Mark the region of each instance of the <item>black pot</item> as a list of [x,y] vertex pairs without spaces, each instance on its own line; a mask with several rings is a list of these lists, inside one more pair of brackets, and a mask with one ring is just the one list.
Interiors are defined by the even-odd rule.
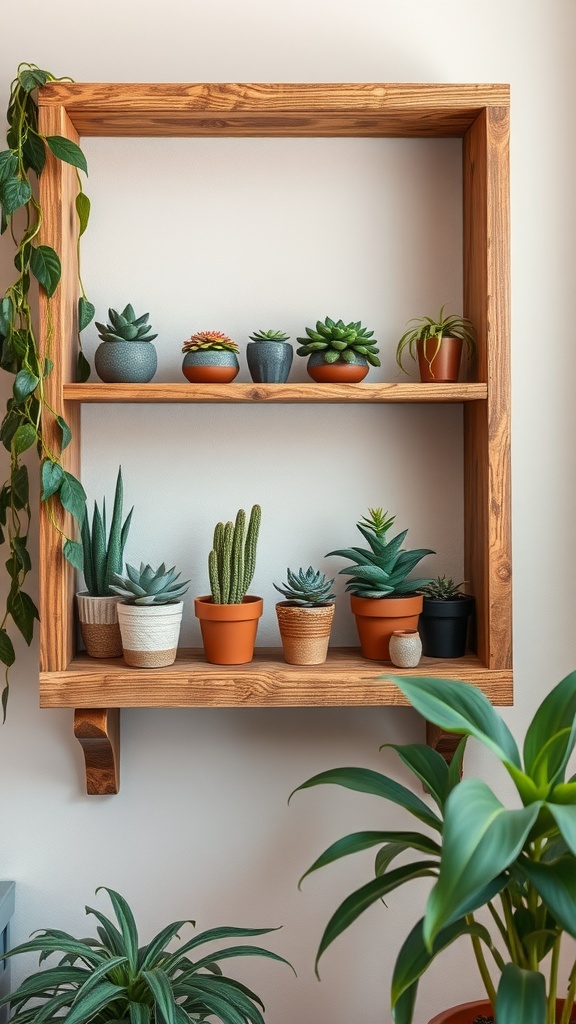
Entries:
[[474,597],[470,595],[462,595],[452,600],[444,600],[424,597],[423,607],[418,626],[423,648],[423,655],[438,658],[457,658],[465,656],[468,622],[474,607]]

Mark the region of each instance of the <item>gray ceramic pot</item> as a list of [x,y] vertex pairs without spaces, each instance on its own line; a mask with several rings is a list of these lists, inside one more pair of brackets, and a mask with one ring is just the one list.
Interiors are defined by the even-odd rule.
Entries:
[[107,341],[101,343],[95,351],[95,369],[102,381],[109,383],[146,383],[152,379],[157,369],[157,353],[155,347],[151,342],[143,341]]
[[289,342],[264,340],[255,342],[248,342],[246,350],[246,356],[249,370],[253,381],[259,383],[285,383],[288,377],[293,359],[293,347]]

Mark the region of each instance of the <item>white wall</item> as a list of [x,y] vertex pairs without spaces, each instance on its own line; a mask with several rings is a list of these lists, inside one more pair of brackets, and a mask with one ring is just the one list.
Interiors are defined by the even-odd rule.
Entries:
[[[301,794],[287,807],[288,792],[315,771],[340,764],[359,764],[403,775],[381,742],[419,740],[423,726],[409,710],[133,710],[122,715],[122,788],[118,797],[85,797],[81,751],[72,737],[72,712],[37,710],[37,650],[20,650],[6,726],[0,730],[0,876],[18,881],[14,939],[46,925],[87,933],[83,909],[100,883],[117,888],[130,898],[145,936],[174,918],[193,916],[201,927],[224,923],[285,925],[269,942],[296,964],[298,980],[276,965],[242,962],[237,975],[263,995],[270,1024],[388,1021],[388,984],[396,950],[421,907],[426,887],[373,909],[325,955],[320,985],[313,976],[313,957],[323,927],[339,900],[371,874],[371,856],[335,866],[297,888],[297,879],[320,851],[343,832],[400,820],[373,800],[339,790]],[[98,3],[29,0],[26,10],[26,38],[16,43],[14,30],[0,36],[1,95],[5,97],[19,58],[82,81],[348,81],[511,82],[512,94],[513,503],[516,706],[504,716],[519,733],[543,694],[576,664],[572,626],[574,409],[569,382],[574,346],[568,330],[575,234],[573,102],[576,82],[571,49],[576,20],[573,0],[331,0],[235,0]],[[372,379],[392,379],[394,344],[408,316],[461,303],[458,142],[362,140],[85,141],[93,216],[83,255],[85,284],[102,320],[109,305],[149,310],[158,333],[159,380],[179,379],[180,344],[193,330],[213,327],[231,333],[243,346],[251,329],[278,325],[294,335],[325,314],[361,319],[377,331],[386,364]],[[290,564],[339,568],[324,552],[354,542],[354,522],[372,504],[395,511],[411,542],[437,549],[430,572],[461,573],[459,409],[201,408],[185,407],[84,410],[85,483],[92,498],[111,492],[119,460],[136,510],[128,557],[177,561],[192,580],[190,595],[206,589],[205,560],[213,523],[258,500],[264,507],[262,537],[256,582],[268,605],[260,639],[275,643],[273,584]],[[421,988],[417,1024],[443,1006],[482,992],[461,947],[440,961]],[[493,767],[479,750],[470,750],[467,769],[490,777]],[[342,601],[336,631],[338,642],[352,641],[353,629]],[[0,285],[9,281],[11,256],[0,246]],[[184,641],[199,641],[189,599]],[[87,331],[89,355],[97,339]],[[445,452],[456,466],[447,473]]]

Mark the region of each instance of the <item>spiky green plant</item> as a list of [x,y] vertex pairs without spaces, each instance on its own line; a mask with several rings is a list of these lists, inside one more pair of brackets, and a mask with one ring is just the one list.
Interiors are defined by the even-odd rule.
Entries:
[[388,531],[395,521],[395,516],[388,517],[388,513],[383,513],[382,508],[369,509],[369,517],[363,517],[356,526],[369,544],[369,549],[358,547],[330,551],[327,556],[338,556],[350,559],[355,565],[341,569],[338,573],[350,576],[346,589],[359,597],[372,598],[376,599],[392,595],[402,595],[415,593],[430,582],[430,578],[408,578],[408,575],[426,555],[436,553],[429,549],[404,550],[401,546],[408,532],[406,529],[391,539],[387,538]]
[[308,356],[314,353],[321,353],[325,363],[331,364],[340,361],[347,363],[352,362],[356,356],[363,356],[371,365],[376,367],[381,365],[377,355],[378,351],[375,341],[370,340],[375,332],[363,328],[360,321],[346,324],[341,320],[335,321],[327,317],[323,321],[317,321],[315,329],[306,327],[307,338],[296,338],[301,345],[296,354],[303,356]]
[[123,564],[123,555],[133,512],[133,507],[123,523],[123,480],[120,466],[117,477],[113,511],[109,534],[107,536],[105,497],[102,502],[102,512],[95,500],[91,529],[87,514],[83,519],[81,535],[83,549],[84,575],[87,589],[90,596],[105,596],[110,594],[110,586],[115,575],[121,572]]
[[249,336],[251,341],[257,342],[266,341],[273,341],[284,342],[289,340],[289,336],[280,330],[265,330],[267,331],[260,330]]
[[239,349],[238,345],[226,335],[218,331],[202,331],[194,334],[182,345],[182,352],[220,351],[221,350],[238,353]]
[[158,336],[157,334],[149,335],[148,332],[153,328],[148,324],[149,312],[137,318],[132,305],[128,304],[121,313],[111,308],[107,311],[110,323],[105,325],[95,321],[101,341],[115,342],[120,341],[152,341]]
[[[86,906],[86,913],[96,917],[98,938],[77,939],[64,931],[47,929],[6,953],[9,957],[38,952],[40,964],[54,954],[62,954],[57,966],[39,970],[27,977],[18,989],[0,999],[0,1005],[9,1004],[12,1024],[61,1021],[67,1024],[110,1024],[117,1021],[135,1024],[189,1024],[209,1018],[228,1024],[264,1024],[261,999],[243,984],[223,974],[219,961],[238,956],[259,956],[289,964],[283,957],[259,946],[237,943],[236,939],[267,934],[276,929],[264,928],[215,927],[196,935],[171,952],[168,947],[185,925],[195,925],[195,921],[179,920],[165,927],[145,945],[140,945],[134,916],[126,900],[111,888],[99,887],[109,894],[116,918],[115,923],[98,910]],[[201,948],[208,942],[233,939],[233,945],[205,954]]]
[[212,601],[217,604],[240,604],[246,595],[254,574],[256,558],[256,550],[261,518],[261,506],[253,505],[246,529],[246,512],[242,509],[238,510],[235,522],[217,523],[215,528],[212,549],[209,554],[208,563]]
[[285,597],[290,604],[303,607],[311,607],[334,603],[335,595],[329,591],[335,579],[327,580],[325,574],[311,566],[306,570],[300,568],[297,572],[287,569],[287,583],[283,586],[273,585],[277,591]]
[[158,605],[176,602],[186,593],[190,580],[181,583],[177,583],[181,573],[177,573],[174,566],[168,571],[163,562],[156,571],[148,564],[141,563],[139,570],[126,563],[126,577],[116,572],[114,576],[116,583],[110,586],[111,591],[120,596],[125,603],[143,605]]
[[426,316],[411,318],[407,323],[417,325],[408,329],[402,336],[397,345],[396,360],[400,368],[405,372],[402,360],[407,349],[413,359],[417,359],[417,348],[419,340],[425,343],[424,355],[430,367],[439,352],[443,337],[452,337],[461,339],[466,345],[468,358],[472,358],[475,352],[475,335],[474,328],[470,320],[454,314],[444,317],[444,304],[436,318]]
[[461,596],[460,589],[464,584],[464,582],[456,584],[453,579],[445,577],[445,575],[434,579],[420,589],[420,593],[425,597],[438,600],[453,600]]

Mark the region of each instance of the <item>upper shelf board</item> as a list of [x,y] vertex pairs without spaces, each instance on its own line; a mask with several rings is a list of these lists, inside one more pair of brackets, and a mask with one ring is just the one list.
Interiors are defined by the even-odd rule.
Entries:
[[44,107],[63,107],[79,136],[271,136],[328,137],[332,136],[419,137],[463,137],[485,107],[509,108],[509,86],[504,84],[286,83],[282,84],[195,83],[185,84],[87,83],[59,83],[48,83],[39,93],[39,104]]
[[64,400],[85,403],[252,403],[256,402],[271,403],[441,403],[485,400],[487,396],[487,384],[481,383],[442,384],[402,383],[364,384],[328,384],[306,383],[266,384],[257,383],[199,384],[181,383],[107,384],[94,382],[63,384]]

